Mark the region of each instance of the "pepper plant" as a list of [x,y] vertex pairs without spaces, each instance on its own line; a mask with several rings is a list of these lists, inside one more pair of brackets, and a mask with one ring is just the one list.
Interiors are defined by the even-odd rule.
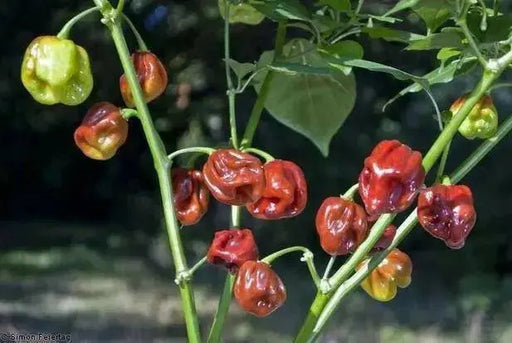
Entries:
[[[417,225],[452,249],[462,249],[477,219],[470,187],[457,184],[512,130],[512,116],[498,125],[498,114],[490,94],[512,63],[512,21],[500,10],[500,0],[401,0],[390,6],[347,0],[219,0],[219,9],[224,19],[224,57],[226,82],[230,129],[229,147],[189,147],[169,153],[154,125],[148,104],[164,92],[168,83],[167,68],[148,48],[133,24],[123,12],[125,1],[94,0],[94,6],[71,19],[56,36],[36,37],[27,49],[21,68],[21,80],[35,100],[43,104],[77,105],[87,100],[94,85],[86,50],[70,40],[72,26],[85,16],[99,12],[103,25],[110,33],[124,72],[120,79],[120,89],[126,108],[102,100],[92,106],[75,132],[75,142],[85,155],[95,160],[106,160],[123,151],[119,149],[128,138],[128,122],[140,122],[150,150],[159,184],[165,223],[176,274],[175,281],[181,297],[189,342],[220,342],[233,294],[241,309],[255,316],[268,316],[286,302],[286,283],[272,269],[272,264],[284,254],[300,252],[317,290],[303,324],[297,331],[295,342],[315,342],[342,301],[359,285],[374,299],[385,302],[393,299],[401,288],[409,286],[413,272],[411,259],[397,247]],[[315,221],[320,246],[331,258],[320,277],[309,248],[293,245],[262,258],[250,229],[242,226],[240,213],[245,210],[259,220],[279,220],[300,215],[308,201],[307,181],[300,167],[293,162],[274,158],[271,153],[254,147],[253,138],[264,110],[288,127],[306,136],[327,156],[330,141],[352,110],[355,99],[355,68],[386,74],[406,83],[405,88],[385,105],[408,93],[424,91],[431,101],[440,131],[428,151],[418,152],[398,140],[385,140],[376,145],[365,160],[358,180],[346,190],[333,189],[318,210]],[[415,75],[397,68],[363,58],[363,48],[358,42],[362,36],[395,42],[410,50],[437,51],[438,67],[424,75]],[[231,205],[230,229],[217,230],[204,257],[193,266],[187,261],[179,227],[197,224],[207,211],[211,200]],[[226,280],[215,317],[207,335],[200,330],[193,291],[193,273],[207,262],[226,268]],[[276,23],[275,48],[262,54],[256,63],[234,61],[230,55],[230,25],[258,25],[266,18]],[[430,89],[434,84],[450,82],[464,73],[479,75],[479,80],[467,94],[461,94],[449,110],[441,112]],[[466,138],[483,140],[480,146],[451,174],[444,171],[452,140],[458,132]],[[242,136],[238,133],[236,95],[254,89],[258,94]],[[189,153],[204,154],[207,159],[202,168],[186,168],[175,165],[175,157]],[[422,19],[426,27],[425,32],[405,32],[396,26],[412,13]],[[130,49],[125,41],[125,24],[135,36],[139,46]],[[395,222],[396,215],[408,211],[409,215],[401,222]],[[339,268],[334,268],[337,255],[346,258]]]

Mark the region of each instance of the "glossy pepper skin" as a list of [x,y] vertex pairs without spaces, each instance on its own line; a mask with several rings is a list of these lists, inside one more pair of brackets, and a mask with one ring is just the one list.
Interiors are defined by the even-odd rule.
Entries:
[[261,219],[273,220],[292,217],[299,215],[305,208],[307,201],[307,184],[301,168],[291,161],[275,160],[266,163],[263,167],[266,181],[266,185],[261,198],[254,203],[247,205],[248,211],[255,217]]
[[456,249],[462,248],[476,221],[476,212],[473,203],[473,198],[471,190],[467,186],[461,185],[437,185],[426,189],[421,192],[418,199],[418,220],[422,227],[433,236],[444,241],[449,248]]
[[212,153],[203,167],[203,173],[205,182],[213,196],[219,201],[229,205],[244,206],[255,202],[260,199],[263,194],[265,187],[265,177],[261,161],[257,158],[251,155],[232,149],[221,149]]
[[[479,100],[459,127],[459,133],[469,139],[476,139],[474,138],[487,139],[493,137],[496,133],[498,129],[498,114],[491,97],[488,95],[484,95]],[[455,116],[466,101],[468,95],[464,95],[456,100],[450,107],[450,112]]]
[[237,275],[234,286],[234,296],[241,309],[258,317],[264,317],[269,315],[284,304],[287,296],[285,286],[277,274],[271,269],[269,265],[264,262],[258,261],[247,261],[241,267]]
[[359,192],[369,216],[373,216],[388,213],[396,213],[401,212],[408,208],[412,203],[416,195],[419,188],[423,185],[425,177],[425,171],[422,165],[422,157],[419,152],[411,150],[408,146],[403,144],[396,140],[383,140],[373,150],[370,156],[365,159],[364,163],[364,167],[359,177]]
[[372,250],[375,251],[379,251],[384,250],[390,246],[396,234],[396,227],[394,224],[390,224],[384,231],[382,235],[374,246]]
[[247,261],[256,261],[259,257],[259,252],[251,230],[249,229],[229,229],[216,232],[207,254],[207,261],[212,264],[225,266],[230,272],[234,273]]
[[93,89],[93,81],[88,54],[81,46],[76,45],[73,41],[52,36],[41,36],[34,39],[27,48],[22,62],[21,75],[22,83],[36,101],[48,105],[60,103],[71,106],[78,105],[87,99]]
[[[148,51],[139,51],[132,54],[131,58],[135,68],[137,79],[141,87],[145,101],[150,102],[160,96],[166,89],[168,81],[167,73],[164,66],[157,56]],[[134,107],[133,95],[131,91],[128,83],[124,74],[120,78],[120,85],[121,93],[126,105],[129,107]]]
[[106,102],[100,102],[91,107],[83,119],[82,124],[74,131],[74,139],[76,144],[87,157],[97,160],[107,160],[113,157],[118,149],[125,143],[128,133],[128,123],[122,116],[119,109],[113,104]]
[[[398,249],[394,249],[389,254],[370,274],[361,284],[361,287],[373,298],[379,301],[384,302],[392,300],[396,295],[397,291],[397,287],[404,288],[410,284],[412,271],[412,262],[408,255]],[[356,268],[359,269],[365,265],[369,260],[365,260]]]
[[324,251],[331,256],[342,255],[346,255],[355,250],[363,242],[367,235],[368,227],[367,215],[362,207],[353,201],[338,197],[330,197],[324,200],[317,212],[315,221],[316,229],[320,239],[320,243]]
[[178,219],[182,225],[195,225],[204,215],[207,212],[209,203],[209,192],[206,186],[203,182],[202,172],[197,170],[193,170],[177,167],[172,169],[172,182],[174,198],[174,202],[178,218]]

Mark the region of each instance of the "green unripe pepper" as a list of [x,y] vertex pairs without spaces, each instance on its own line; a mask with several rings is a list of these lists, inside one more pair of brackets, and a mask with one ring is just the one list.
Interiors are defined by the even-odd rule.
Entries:
[[[487,95],[483,95],[459,127],[459,133],[469,139],[476,139],[474,138],[487,139],[493,137],[496,133],[498,129],[498,114],[491,97]],[[455,116],[466,101],[467,95],[459,97],[451,106],[450,109],[451,113]]]
[[55,36],[40,36],[33,40],[26,50],[22,63],[21,76],[23,84],[35,100],[43,104],[50,105],[60,103],[71,106],[80,104],[87,99],[93,89],[93,80],[87,51],[70,40],[59,38]]

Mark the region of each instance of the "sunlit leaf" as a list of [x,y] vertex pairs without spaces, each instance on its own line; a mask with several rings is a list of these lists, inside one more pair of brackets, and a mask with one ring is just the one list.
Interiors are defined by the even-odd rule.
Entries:
[[456,48],[460,49],[464,47],[464,45],[462,42],[462,38],[460,34],[453,32],[440,32],[442,33],[431,34],[423,38],[411,41],[409,45],[406,49],[409,50],[428,50],[446,48]]
[[421,0],[412,8],[423,20],[430,31],[433,32],[447,21],[451,17],[453,9],[451,4],[445,0]]
[[425,36],[405,31],[397,30],[389,28],[382,26],[375,26],[371,27],[366,27],[362,28],[362,32],[368,34],[371,38],[378,39],[383,39],[387,41],[393,42],[397,42],[408,43],[413,40],[418,40],[424,38]]
[[309,12],[307,8],[298,0],[251,0],[249,3],[255,8],[262,13],[268,17],[274,20],[279,21],[285,19],[308,21],[310,21],[311,17]]

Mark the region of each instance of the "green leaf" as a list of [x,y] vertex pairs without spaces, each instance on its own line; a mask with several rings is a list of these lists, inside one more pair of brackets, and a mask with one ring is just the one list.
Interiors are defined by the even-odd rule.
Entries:
[[388,16],[395,13],[414,6],[420,1],[418,0],[401,0],[397,2],[397,3],[394,7],[385,13],[384,16]]
[[[261,23],[265,16],[248,4],[241,3],[239,4],[233,4],[230,6],[229,21],[231,23],[241,23],[251,25],[257,25]],[[226,4],[226,0],[218,0],[218,4],[220,13],[223,19],[225,18]]]
[[[337,58],[356,59],[360,59],[363,57],[364,53],[363,47],[358,43],[354,41],[350,40],[342,41],[333,44],[325,45],[321,46],[318,50],[323,54],[333,57]],[[339,69],[346,75],[352,72],[352,68],[348,66],[346,67],[340,67]]]
[[399,69],[376,62],[359,59],[333,58],[335,57],[323,57],[332,67],[343,70],[344,67],[349,66],[364,69],[375,72],[380,72],[389,74],[399,80],[406,81],[413,81],[425,88],[429,87],[428,86],[427,82],[421,77],[416,76],[403,71]]
[[327,5],[334,9],[339,11],[342,12],[347,12],[351,10],[351,7],[350,0],[319,0],[318,3],[320,5]]
[[274,20],[278,21],[286,19],[306,21],[310,22],[311,17],[309,12],[307,8],[303,6],[299,0],[251,0],[249,3],[255,8],[262,13],[268,17]]
[[[317,146],[324,156],[328,155],[330,142],[352,110],[355,103],[356,91],[354,74],[347,75],[330,69],[316,50],[316,46],[305,39],[294,39],[284,46],[283,56],[287,63],[275,63],[268,67],[279,72],[274,74],[265,106],[268,111],[275,119],[311,140]],[[272,62],[273,52],[266,52],[261,56],[258,66],[268,65]],[[261,82],[254,86],[258,92],[261,86]]]
[[422,18],[430,32],[433,32],[442,25],[449,19],[450,19],[453,8],[446,0],[420,0],[412,9]]
[[402,19],[393,17],[385,16],[368,15],[368,17],[370,20],[374,20],[383,22],[388,23],[392,23],[402,22]]
[[408,43],[413,40],[418,40],[424,38],[425,36],[405,31],[397,30],[389,28],[382,26],[374,26],[372,27],[366,27],[362,28],[362,32],[368,34],[371,38],[376,39],[383,39],[390,42],[397,42]]
[[451,48],[444,48],[440,49],[436,57],[438,60],[443,61],[443,62],[452,58],[453,57],[458,56],[462,53],[459,50]]
[[464,45],[462,42],[462,38],[460,34],[453,32],[440,32],[442,33],[431,34],[423,38],[416,40],[411,41],[409,45],[406,49],[409,50],[428,50],[446,48],[456,48],[460,49],[464,47]]
[[252,63],[241,63],[232,59],[228,59],[228,64],[235,74],[239,80],[241,80],[250,73],[256,70],[256,65]]
[[[442,65],[438,68],[424,75],[423,79],[427,81],[429,86],[436,84],[445,83],[451,82],[454,78],[460,75],[464,74],[468,72],[476,65],[475,58],[465,58],[467,59],[453,61],[447,65]],[[399,98],[409,93],[419,92],[425,88],[417,84],[412,84],[402,90],[396,95],[392,98],[384,105],[383,110]]]
[[487,17],[487,28],[485,31],[481,31],[480,25],[482,18],[481,13],[469,12],[467,20],[468,26],[471,32],[476,36],[478,41],[482,43],[492,43],[506,40],[510,37],[512,25],[512,15],[503,15],[497,16]]

